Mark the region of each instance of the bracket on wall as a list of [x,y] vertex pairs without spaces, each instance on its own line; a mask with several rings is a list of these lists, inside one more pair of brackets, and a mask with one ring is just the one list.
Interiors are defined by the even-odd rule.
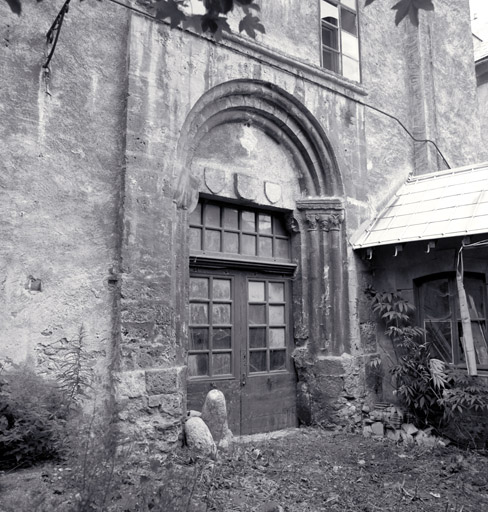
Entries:
[[436,248],[436,241],[430,241],[427,243],[427,247],[425,252],[428,254],[431,250]]
[[373,248],[369,247],[371,248],[366,248],[365,253],[365,259],[368,260],[372,260],[373,254]]
[[397,257],[399,253],[403,251],[404,245],[405,244],[396,244],[394,248],[394,257]]

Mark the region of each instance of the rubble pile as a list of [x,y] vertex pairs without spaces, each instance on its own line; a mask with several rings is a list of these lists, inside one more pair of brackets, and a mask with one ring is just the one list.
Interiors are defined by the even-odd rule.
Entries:
[[363,437],[387,438],[395,442],[401,442],[407,444],[415,444],[428,447],[441,446],[446,446],[450,441],[436,436],[432,434],[432,428],[422,429],[417,428],[411,421],[410,415],[405,413],[402,409],[395,405],[382,403],[376,403],[372,409],[365,404],[362,409],[363,417]]

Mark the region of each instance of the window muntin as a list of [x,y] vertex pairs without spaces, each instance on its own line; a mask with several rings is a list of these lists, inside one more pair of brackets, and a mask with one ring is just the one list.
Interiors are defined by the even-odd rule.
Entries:
[[322,67],[340,74],[352,80],[360,81],[359,46],[357,15],[357,7],[356,0],[320,0],[322,61]]
[[202,200],[190,216],[190,250],[192,254],[204,253],[219,254],[239,259],[240,257],[272,261],[278,260],[285,261],[290,261],[290,247],[289,238],[282,220],[279,216],[265,212],[246,209],[229,205],[218,204]]
[[[449,275],[435,276],[421,282],[418,289],[419,297],[419,309],[422,325],[426,332],[426,340],[431,342],[431,350],[432,356],[452,364],[465,367],[466,363],[462,341],[463,334],[455,274]],[[464,282],[470,315],[477,363],[479,368],[488,368],[488,350],[486,324],[486,285],[482,277],[473,275],[465,275]]]
[[189,335],[188,370],[190,378],[207,377],[230,377],[233,373],[233,301],[233,279],[214,276],[196,276],[190,278],[190,312]]
[[288,337],[289,333],[287,318],[286,281],[273,279],[249,279],[247,292],[248,324],[248,348],[249,374],[266,372],[267,373],[286,371]]

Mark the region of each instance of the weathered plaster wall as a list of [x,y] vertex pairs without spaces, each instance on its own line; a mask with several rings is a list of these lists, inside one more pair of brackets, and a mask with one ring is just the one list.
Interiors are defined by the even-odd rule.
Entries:
[[480,120],[481,139],[482,141],[481,145],[483,151],[482,156],[482,160],[486,161],[488,158],[488,107],[487,109],[488,101],[488,60],[485,60],[476,64],[477,85],[478,109]]
[[[127,13],[110,5],[90,0],[83,3],[73,3],[65,20],[48,76],[41,67],[45,60],[45,34],[62,5],[61,1],[34,4],[23,1],[23,15],[19,17],[11,13],[6,3],[0,4],[0,64],[2,72],[0,78],[0,240],[0,304],[0,351],[2,357],[10,357],[17,361],[35,361],[37,345],[53,343],[61,338],[73,338],[83,323],[86,333],[87,349],[96,352],[100,363],[110,354],[114,324],[114,287],[108,281],[110,268],[117,269],[119,197],[124,165]],[[35,291],[30,276],[40,281],[41,291]]]

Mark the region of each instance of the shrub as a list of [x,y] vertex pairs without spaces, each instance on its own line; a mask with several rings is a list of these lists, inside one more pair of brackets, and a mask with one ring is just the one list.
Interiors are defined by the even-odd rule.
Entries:
[[15,365],[11,363],[2,365],[2,373],[0,377],[0,465],[3,469],[18,466],[29,466],[40,460],[50,459],[57,456],[67,416],[67,409],[60,406],[63,398],[60,390],[55,382],[38,376],[33,370],[24,365]]
[[385,324],[385,333],[391,340],[398,361],[389,369],[395,380],[397,395],[412,415],[417,426],[422,427],[432,426],[440,434],[450,438],[456,443],[463,446],[480,447],[486,446],[488,441],[488,388],[485,381],[478,377],[470,377],[463,371],[452,369],[442,361],[431,356],[430,345],[424,338],[424,330],[413,325],[412,316],[415,308],[398,293],[380,293],[369,287],[366,292],[371,301],[371,308]]

